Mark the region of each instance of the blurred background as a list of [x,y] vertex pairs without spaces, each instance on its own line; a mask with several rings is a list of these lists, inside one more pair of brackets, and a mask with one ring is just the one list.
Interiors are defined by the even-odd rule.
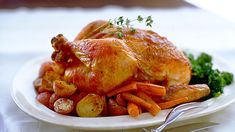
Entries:
[[192,6],[186,2],[185,2],[182,0],[0,0],[0,8],[8,9],[12,9],[22,7],[32,8],[43,7],[50,7],[48,8],[59,7],[72,8],[76,7],[89,8],[98,8],[111,5],[126,7],[126,8],[131,7],[135,7],[135,6],[147,8],[172,8],[184,6]]

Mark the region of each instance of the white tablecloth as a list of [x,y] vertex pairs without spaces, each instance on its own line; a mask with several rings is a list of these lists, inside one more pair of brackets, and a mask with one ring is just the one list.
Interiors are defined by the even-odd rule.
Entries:
[[[52,51],[50,43],[50,39],[59,33],[63,33],[71,41],[81,29],[84,26],[90,21],[98,19],[107,19],[123,15],[132,18],[136,17],[138,15],[144,15],[142,16],[152,15],[154,21],[153,30],[166,37],[179,47],[190,48],[198,50],[210,52],[222,56],[229,64],[234,65],[235,63],[234,56],[235,58],[235,23],[230,22],[218,16],[196,8],[155,9],[151,9],[135,8],[127,9],[116,7],[106,7],[101,9],[82,9],[78,8],[70,9],[64,9],[60,8],[56,9],[32,9],[0,10],[0,67],[1,71],[0,82],[0,131],[19,132],[49,132],[82,131],[64,127],[52,125],[32,118],[19,109],[13,101],[10,94],[11,83],[14,75],[25,62],[36,57]],[[182,125],[188,123],[204,121],[211,121],[221,123],[218,127],[208,130],[211,131],[232,131],[235,127],[233,124],[235,124],[235,104],[232,104],[227,108],[211,115],[196,119],[173,124],[172,126]],[[140,129],[133,130],[124,130],[129,132],[140,131]]]

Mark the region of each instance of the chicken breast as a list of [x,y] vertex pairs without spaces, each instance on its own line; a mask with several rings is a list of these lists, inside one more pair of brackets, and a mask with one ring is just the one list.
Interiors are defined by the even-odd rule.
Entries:
[[93,22],[89,24],[79,33],[75,39],[75,41],[85,39],[95,39],[112,38],[116,38],[122,40],[130,49],[137,61],[138,66],[138,70],[135,75],[135,81],[149,81],[153,83],[161,84],[166,86],[170,86],[182,84],[188,84],[191,78],[191,66],[186,56],[179,50],[169,41],[164,37],[162,37],[153,31],[137,29],[133,32],[128,28],[123,28],[121,32],[122,32],[123,37],[118,36],[118,32],[119,34],[121,30],[114,26],[110,26],[107,21],[99,20]]
[[[181,51],[176,48],[172,43],[165,38],[152,31],[137,29],[133,32],[128,28],[124,28],[121,30],[114,26],[110,26],[107,21],[96,21],[87,25],[77,36],[73,42],[69,42],[61,33],[52,39],[52,45],[55,50],[52,56],[52,60],[65,66],[65,70],[64,79],[69,82],[76,84],[79,91],[93,92],[100,94],[104,94],[110,91],[128,81],[147,81],[153,83],[167,86],[180,85],[185,85],[189,83],[191,76],[191,68],[188,60]],[[117,36],[120,32],[122,33],[123,37]]]

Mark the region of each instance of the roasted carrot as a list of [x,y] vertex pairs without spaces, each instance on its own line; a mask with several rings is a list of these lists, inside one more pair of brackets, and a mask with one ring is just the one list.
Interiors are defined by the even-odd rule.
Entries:
[[136,105],[136,104],[129,101],[127,104],[127,106],[128,114],[133,117],[137,117],[140,113],[138,105]]
[[108,93],[107,96],[110,97],[116,95],[120,93],[125,92],[136,90],[137,90],[136,83],[137,82],[132,82],[134,83],[129,84],[114,90]]
[[188,101],[188,97],[184,97],[177,99],[165,102],[157,104],[159,105],[161,109],[167,109],[180,104],[185,103]]
[[136,85],[138,90],[139,90],[146,93],[151,95],[162,96],[166,95],[166,88],[163,86],[153,84],[149,83],[137,82]]
[[128,101],[130,101],[147,109],[152,107],[152,105],[141,98],[135,95],[128,93],[123,93],[121,94],[124,99]]
[[116,101],[119,105],[124,106],[126,106],[127,103],[126,102],[122,97],[121,94],[118,94],[116,97]]
[[158,112],[160,112],[161,108],[157,105],[158,104],[153,101],[155,100],[151,100],[153,99],[146,94],[142,92],[138,92],[137,95],[139,97],[143,99],[147,102],[151,104],[153,106],[147,109],[151,114],[152,115],[154,116],[157,115]]

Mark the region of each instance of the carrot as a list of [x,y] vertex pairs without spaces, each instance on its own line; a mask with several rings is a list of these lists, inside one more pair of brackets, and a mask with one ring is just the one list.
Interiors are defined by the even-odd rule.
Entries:
[[163,86],[153,84],[140,82],[138,82],[136,83],[137,89],[150,95],[162,96],[166,95],[166,88]]
[[116,97],[116,101],[119,105],[124,106],[126,106],[126,101],[122,98],[121,94],[118,94]]
[[161,109],[167,109],[180,104],[184,103],[188,101],[188,97],[184,97],[180,98],[173,100],[161,103],[157,104],[159,105]]
[[136,104],[129,101],[127,104],[127,106],[128,114],[133,117],[137,117],[140,113],[138,105],[136,105]]
[[147,109],[151,107],[152,107],[152,105],[144,100],[140,98],[139,97],[129,93],[122,93],[121,95],[123,96],[121,97],[128,101],[130,101]]
[[132,83],[119,88],[112,91],[107,94],[107,97],[110,97],[116,95],[120,93],[125,92],[136,90],[137,90],[136,83],[137,82],[134,82]]
[[160,113],[161,108],[158,106],[156,102],[153,101],[155,100],[151,100],[153,99],[146,94],[142,92],[138,92],[137,95],[139,97],[143,99],[152,105],[153,106],[147,109],[150,113],[151,115],[156,116],[159,111]]

